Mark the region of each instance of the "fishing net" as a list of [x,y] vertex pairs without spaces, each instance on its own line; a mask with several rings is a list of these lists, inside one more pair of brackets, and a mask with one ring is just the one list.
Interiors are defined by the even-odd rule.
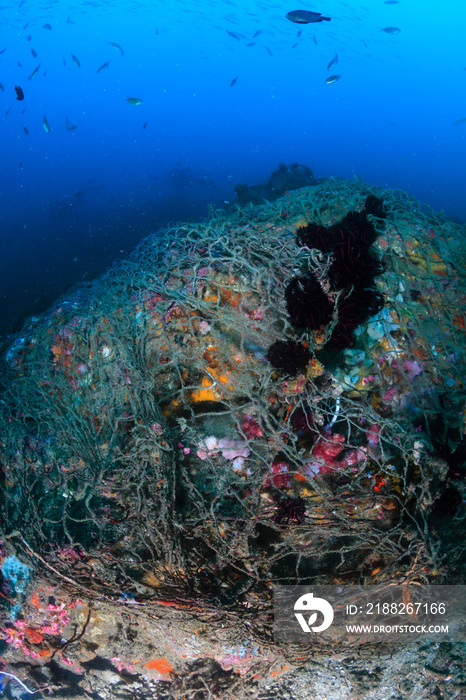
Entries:
[[[269,205],[213,213],[207,223],[176,226],[145,238],[128,260],[119,262],[102,278],[67,295],[45,314],[30,319],[3,357],[0,449],[2,541],[52,581],[64,579],[94,598],[105,595],[212,601],[230,611],[270,605],[273,584],[383,583],[389,581],[458,581],[464,575],[459,534],[465,533],[463,501],[465,325],[464,229],[400,191],[386,191],[357,182],[329,180],[318,186],[300,189]],[[385,270],[374,279],[384,307],[355,330],[355,345],[333,353],[324,348],[339,319],[313,331],[291,323],[286,297],[291,279],[311,273],[335,303],[342,290],[327,291],[332,255],[297,244],[297,229],[313,222],[329,228],[351,211],[361,211],[369,194],[381,198],[388,214],[385,219],[368,216],[378,231],[373,251]],[[273,365],[267,353],[280,340],[304,352],[293,372]]]

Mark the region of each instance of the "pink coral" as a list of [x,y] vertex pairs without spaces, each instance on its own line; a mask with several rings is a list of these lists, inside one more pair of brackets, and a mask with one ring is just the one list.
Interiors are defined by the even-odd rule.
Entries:
[[241,426],[241,430],[244,435],[247,439],[251,439],[255,437],[263,437],[264,434],[257,420],[253,418],[251,414],[244,414],[242,419]]
[[381,451],[379,443],[380,437],[381,426],[375,424],[371,424],[366,434],[367,440],[367,452],[372,458],[377,459],[381,456]]
[[406,360],[403,365],[403,369],[408,376],[410,380],[417,376],[423,371],[423,367],[421,367],[417,361],[412,361]]
[[365,453],[361,450],[356,448],[348,450],[342,458],[341,456],[345,448],[345,439],[343,435],[326,431],[323,435],[319,437],[312,450],[312,459],[308,462],[304,464],[304,472],[309,476],[315,476],[318,474],[331,474],[346,467],[351,467],[365,459]]
[[278,488],[289,488],[291,484],[291,480],[290,467],[289,463],[282,458],[276,457],[273,461],[270,469],[270,473],[265,485],[271,486],[272,484]]

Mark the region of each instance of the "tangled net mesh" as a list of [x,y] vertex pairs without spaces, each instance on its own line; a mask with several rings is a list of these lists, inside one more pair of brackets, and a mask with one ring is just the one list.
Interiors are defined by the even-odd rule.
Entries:
[[[429,210],[401,191],[384,191],[358,182],[330,180],[316,187],[303,188],[269,205],[213,214],[207,223],[177,226],[146,238],[127,261],[119,262],[102,278],[59,301],[48,313],[30,319],[4,356],[0,451],[2,538],[53,580],[64,576],[92,596],[130,594],[147,599],[168,597],[213,601],[232,610],[270,603],[272,584],[409,581],[452,582],[461,578],[461,542],[448,534],[464,532],[464,510],[461,505],[462,483],[446,458],[461,446],[464,427],[465,324],[464,229]],[[376,283],[386,302],[383,311],[359,328],[356,347],[337,354],[320,351],[331,329],[299,332],[289,323],[284,290],[292,277],[312,270],[324,284],[330,256],[296,245],[296,228],[314,222],[329,227],[351,210],[360,210],[368,193],[381,197],[388,212],[374,247],[386,266]],[[277,339],[304,340],[313,356],[306,370],[292,377],[267,362],[267,350]]]

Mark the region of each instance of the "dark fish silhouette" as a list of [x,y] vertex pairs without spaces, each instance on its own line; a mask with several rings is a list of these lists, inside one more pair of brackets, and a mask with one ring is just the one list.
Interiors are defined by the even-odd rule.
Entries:
[[328,64],[327,67],[327,71],[330,71],[338,61],[338,56],[336,53],[335,56]]
[[233,87],[236,83],[238,78],[236,77],[231,81],[230,86],[231,87]]
[[110,61],[106,61],[105,63],[100,66],[97,70],[97,73],[99,73],[108,68],[109,66]]
[[306,10],[294,10],[296,11],[291,11],[286,14],[286,18],[295,23],[305,24],[312,23],[316,23],[324,21],[329,21],[332,19],[330,17],[324,16],[320,13]]
[[26,126],[23,126],[24,133],[27,135],[29,134],[29,132]]
[[31,53],[34,58],[37,58],[37,51],[36,53],[35,49],[31,48]]
[[75,130],[77,127],[77,125],[71,125],[67,116],[66,117],[66,122],[65,126],[66,130],[71,131]]
[[79,67],[81,66],[79,59],[73,54],[71,54],[72,59],[76,66]]
[[52,29],[52,26],[48,23],[45,24],[41,27],[48,30],[50,30]]
[[108,44],[112,46],[114,48],[120,51],[122,56],[124,56],[124,52],[121,46],[115,42],[108,42]]
[[22,101],[24,98],[24,94],[22,88],[19,86],[15,86],[16,95],[16,99],[20,101]]
[[41,64],[39,64],[28,77],[28,80],[33,80],[37,75]]

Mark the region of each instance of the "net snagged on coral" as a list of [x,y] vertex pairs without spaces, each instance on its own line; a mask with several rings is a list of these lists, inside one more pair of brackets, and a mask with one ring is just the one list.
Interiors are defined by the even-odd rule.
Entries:
[[[269,205],[213,213],[207,223],[175,226],[146,238],[127,261],[119,262],[100,279],[69,294],[46,313],[30,319],[4,355],[0,447],[2,540],[50,577],[65,577],[89,595],[132,595],[142,600],[175,596],[234,610],[270,604],[272,584],[456,580],[461,577],[461,550],[449,533],[464,531],[463,499],[465,327],[464,228],[434,213],[401,191],[386,191],[357,182],[329,180],[318,186],[300,189]],[[361,244],[337,235],[345,216],[365,211],[375,239]],[[302,233],[311,224],[336,234],[331,246],[312,246]],[[366,208],[369,196],[382,200],[385,211]]]

